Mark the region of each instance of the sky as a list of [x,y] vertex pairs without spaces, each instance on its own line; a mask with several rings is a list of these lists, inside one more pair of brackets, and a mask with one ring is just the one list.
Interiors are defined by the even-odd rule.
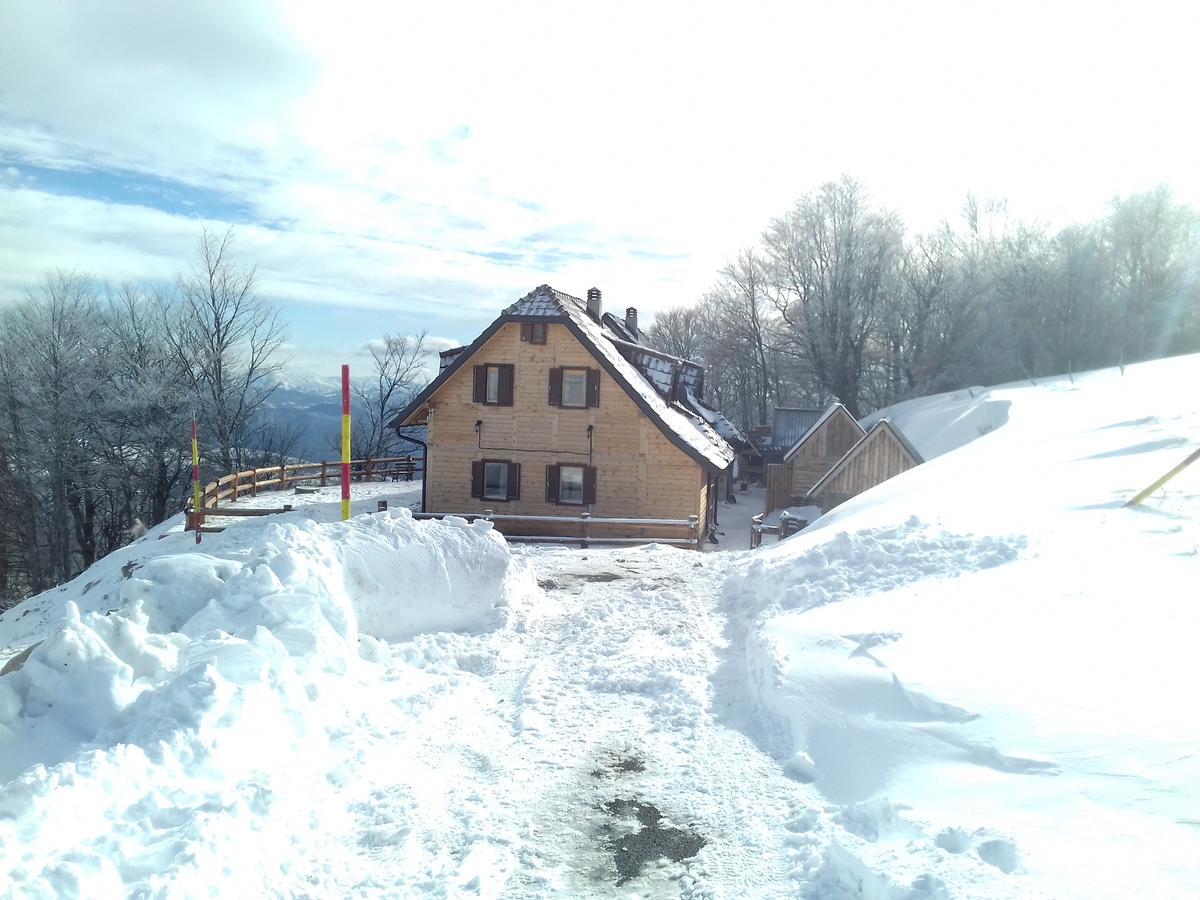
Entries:
[[637,306],[644,323],[658,310],[698,300],[722,266],[804,193],[846,172],[864,181],[876,204],[898,211],[914,233],[957,217],[967,193],[1005,199],[1012,215],[1054,224],[1100,217],[1113,197],[1168,183],[1179,199],[1200,207],[1200,125],[1195,114],[1197,4],[675,2],[534,3],[110,2],[0,2],[0,304],[21,296],[49,270],[77,270],[108,283],[166,284],[189,266],[201,228],[234,226],[239,259],[258,268],[260,294],[285,308],[293,372],[336,375],[339,362],[362,363],[365,345],[386,333],[428,332],[436,349],[471,340],[506,305],[544,282],[578,296],[598,285],[608,310]]

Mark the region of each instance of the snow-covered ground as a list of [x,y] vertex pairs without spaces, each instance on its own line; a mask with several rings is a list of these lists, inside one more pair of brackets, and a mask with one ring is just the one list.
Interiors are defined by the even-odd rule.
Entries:
[[[1121,503],[1200,443],[1200,358],[1188,357],[1055,382],[926,398],[890,412],[932,461],[846,504],[798,536],[748,552],[702,554],[656,546],[596,551],[509,546],[485,523],[413,522],[400,495],[375,515],[376,497],[356,492],[355,519],[339,523],[336,494],[287,496],[301,510],[264,519],[232,519],[198,547],[172,523],[100,562],[77,580],[0,615],[0,660],[42,639],[20,670],[0,677],[0,895],[572,896],[891,898],[1196,896],[1200,891],[1200,717],[1195,700],[1196,577],[1200,572],[1200,466],[1133,511]],[[727,548],[762,502],[721,508]]]

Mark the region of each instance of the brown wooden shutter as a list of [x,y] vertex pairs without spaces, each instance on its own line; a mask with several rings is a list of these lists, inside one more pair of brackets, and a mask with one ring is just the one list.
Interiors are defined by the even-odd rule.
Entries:
[[514,366],[510,364],[499,366],[498,391],[498,405],[505,406],[513,406],[514,382]]
[[562,403],[562,392],[563,372],[562,368],[551,368],[549,371],[549,405],[561,407]]
[[583,502],[585,505],[594,504],[596,501],[596,467],[586,466],[583,473]]
[[486,401],[486,385],[487,377],[486,366],[478,365],[474,367],[474,375],[473,398],[472,402],[481,404]]
[[589,369],[587,372],[587,407],[599,407],[600,376],[600,371],[596,369]]
[[519,499],[520,493],[520,473],[521,467],[519,463],[509,463],[507,475],[507,494],[506,496],[508,500],[515,500]]
[[482,498],[484,493],[483,489],[484,481],[484,463],[481,461],[472,462],[471,477],[471,496],[474,498]]
[[521,342],[531,342],[533,339],[533,329],[534,327],[532,323],[524,323],[520,325]]
[[546,467],[546,493],[545,498],[547,502],[558,503],[559,497],[559,469],[557,465],[550,465]]

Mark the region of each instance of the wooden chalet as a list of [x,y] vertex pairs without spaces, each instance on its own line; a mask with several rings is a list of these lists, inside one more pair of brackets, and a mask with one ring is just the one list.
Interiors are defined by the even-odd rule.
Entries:
[[[701,535],[716,523],[719,479],[730,472],[736,453],[729,440],[744,440],[734,426],[704,402],[704,369],[698,364],[667,355],[641,344],[634,307],[622,319],[602,312],[600,290],[592,288],[586,301],[542,285],[509,307],[470,345],[442,353],[442,371],[393,421],[393,427],[428,425],[425,513],[476,514],[492,509],[499,529],[510,535],[572,534],[546,517],[579,518],[581,511],[599,518],[642,520],[695,518]],[[628,524],[609,533],[653,537],[651,528]]]

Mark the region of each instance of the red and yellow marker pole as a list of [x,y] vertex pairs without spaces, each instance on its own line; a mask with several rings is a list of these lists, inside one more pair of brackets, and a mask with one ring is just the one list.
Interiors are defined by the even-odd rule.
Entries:
[[195,543],[199,544],[201,540],[201,526],[203,522],[198,450],[197,427],[195,417],[192,419],[191,439],[193,468],[192,474],[193,480],[193,521],[195,529]]
[[342,444],[341,489],[342,521],[350,519],[350,463],[351,429],[350,396],[349,365],[342,365]]

